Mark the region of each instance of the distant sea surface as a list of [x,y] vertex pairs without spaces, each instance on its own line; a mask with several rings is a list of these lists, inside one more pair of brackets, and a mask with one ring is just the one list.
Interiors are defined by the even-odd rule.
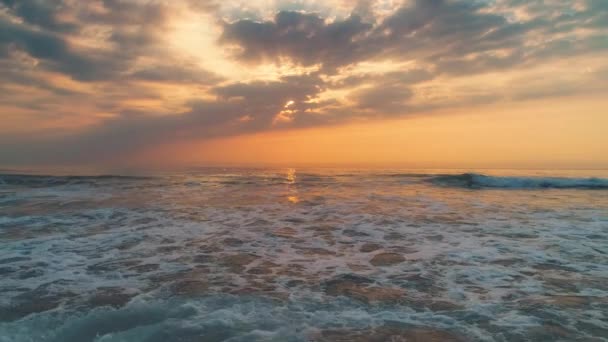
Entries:
[[0,173],[0,341],[94,341],[99,342],[242,341],[608,341],[608,171],[423,170],[245,169],[203,169],[191,172],[133,176],[53,176]]

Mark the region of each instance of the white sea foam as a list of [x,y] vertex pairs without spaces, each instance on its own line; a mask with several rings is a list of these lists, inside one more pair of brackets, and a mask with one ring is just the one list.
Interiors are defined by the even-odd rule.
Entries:
[[[463,189],[463,185],[444,183],[462,176],[351,173],[307,175],[288,181],[286,175],[265,171],[259,174],[233,172],[229,175],[215,174],[176,175],[153,178],[100,178],[48,184],[16,182],[0,186],[15,201],[0,202],[0,292],[0,341],[150,341],[215,336],[222,341],[303,341],[328,329],[363,330],[390,324],[438,329],[475,341],[555,339],[548,326],[559,325],[568,340],[601,335],[608,306],[608,191],[587,191],[586,185],[545,191],[543,186],[510,187],[493,191]],[[360,288],[403,290],[402,298],[382,297],[383,293],[362,293]],[[376,264],[371,260],[388,252],[403,258],[403,262]],[[331,293],[326,284],[343,278],[351,282]]]

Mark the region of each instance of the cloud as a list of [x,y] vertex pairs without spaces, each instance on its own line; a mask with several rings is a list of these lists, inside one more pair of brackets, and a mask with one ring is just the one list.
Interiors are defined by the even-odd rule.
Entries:
[[223,80],[221,77],[212,72],[198,68],[194,66],[183,64],[179,65],[152,65],[135,71],[127,76],[127,79],[153,82],[166,83],[189,83],[199,85],[213,85],[218,83]]
[[[167,24],[169,9],[160,2],[112,0],[77,3],[59,0],[42,1],[36,0],[0,0],[9,10],[9,14],[21,20],[21,22],[0,15],[0,50],[17,49],[23,51],[40,61],[46,69],[62,73],[78,81],[89,82],[123,80],[131,71],[139,59],[157,59],[164,65],[154,66],[155,70],[139,70],[131,77],[145,79],[174,79],[188,75],[190,79],[197,77],[201,80],[213,78],[210,73],[196,69],[190,65],[180,68],[183,63],[165,49],[164,34]],[[107,34],[100,37],[96,47],[83,47],[73,42],[82,39],[91,39],[90,34],[91,28]],[[71,18],[70,24],[59,21],[60,14]]]
[[225,23],[224,32],[220,41],[226,44],[236,44],[241,50],[236,57],[246,62],[279,61],[281,57],[289,57],[294,61],[306,66],[317,64],[331,67],[335,67],[355,62],[361,55],[366,53],[358,42],[362,37],[366,33],[372,28],[371,24],[363,22],[360,16],[353,15],[344,20],[329,23],[316,14],[282,11],[277,13],[273,21],[257,22],[250,20],[240,20],[233,23]]
[[[597,26],[603,24],[608,11],[603,3],[591,1],[584,11],[562,13],[553,17],[538,16],[525,21],[510,20],[510,13],[495,12],[491,2],[434,0],[414,0],[396,10],[378,24],[368,23],[355,14],[343,20],[329,21],[314,13],[308,14],[297,12],[279,12],[272,21],[257,22],[247,19],[224,24],[224,34],[220,42],[227,44],[235,44],[241,49],[235,57],[246,62],[277,61],[286,58],[303,65],[321,64],[329,70],[367,60],[395,59],[400,60],[416,60],[436,64],[439,72],[458,73],[464,66],[468,71],[484,72],[526,63],[533,59],[545,61],[551,56],[558,58],[570,52],[567,46],[564,51],[556,51],[555,47],[580,39],[576,32],[580,28]],[[590,52],[605,49],[604,45],[600,43],[595,45],[587,44],[583,50],[575,53]],[[538,11],[542,7],[546,11],[552,7],[536,1],[535,6],[527,5]],[[534,42],[530,35],[539,35]]]
[[51,60],[64,60],[69,61],[77,59],[77,56],[71,53],[68,48],[67,43],[62,39],[50,33],[38,31],[4,20],[0,20],[0,42],[7,50],[11,44],[15,47],[23,50],[33,57],[36,58]]
[[[566,1],[516,0],[475,1],[463,0],[410,0],[390,7],[385,1],[338,0],[330,2],[311,2],[276,1],[269,17],[268,3],[254,1],[245,9],[230,1],[184,0],[173,2],[134,0],[69,1],[65,0],[0,0],[0,109],[11,117],[13,108],[29,110],[35,139],[0,129],[0,163],[32,160],[74,162],[115,158],[176,140],[194,140],[264,131],[341,124],[356,120],[372,120],[423,113],[433,109],[488,103],[507,99],[518,101],[600,91],[608,65],[599,58],[607,50],[608,6],[605,0]],[[208,32],[218,32],[213,46],[201,46],[198,58],[176,48],[174,32],[181,16],[209,20],[198,24]],[[598,73],[580,74],[576,68],[560,68],[560,77],[543,66],[583,58]],[[79,127],[63,127],[52,119],[74,114],[74,108],[84,108],[81,117],[96,117]],[[242,79],[225,70],[206,69],[201,65],[221,65],[251,72]],[[508,81],[484,84],[474,83],[489,74]],[[353,13],[343,15],[329,7],[349,8]],[[538,75],[549,78],[547,82],[531,82]],[[213,58],[222,63],[205,63]]]
[[176,140],[189,140],[239,134],[272,129],[275,117],[285,106],[288,101],[293,101],[294,113],[307,111],[312,106],[306,102],[316,97],[321,90],[321,79],[316,75],[285,76],[281,80],[268,82],[235,83],[214,88],[213,92],[218,96],[215,100],[199,100],[191,102],[189,111],[171,115],[152,115],[135,111],[128,112],[77,132],[68,134],[41,134],[34,138],[5,135],[0,141],[0,160],[13,160],[17,162],[33,158],[41,162],[86,162],[101,161],[127,155],[144,148]]
[[48,0],[44,1],[38,0],[0,0],[0,3],[7,7],[12,13],[28,23],[50,31],[65,32],[71,32],[77,30],[77,25],[68,21],[62,21],[60,18],[60,14],[64,8],[62,0]]
[[357,107],[361,109],[373,111],[373,112],[386,114],[394,112],[400,112],[402,113],[407,111],[407,101],[412,97],[413,93],[407,86],[397,84],[395,85],[384,85],[376,86],[358,91],[353,94],[353,98],[357,103]]

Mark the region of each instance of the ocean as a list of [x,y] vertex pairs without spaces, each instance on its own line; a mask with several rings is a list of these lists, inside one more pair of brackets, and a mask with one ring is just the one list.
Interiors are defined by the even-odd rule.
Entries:
[[253,169],[200,169],[195,171],[134,176],[59,176],[0,174],[0,341],[94,341],[99,342],[244,341],[608,341],[608,176],[606,171],[419,170]]

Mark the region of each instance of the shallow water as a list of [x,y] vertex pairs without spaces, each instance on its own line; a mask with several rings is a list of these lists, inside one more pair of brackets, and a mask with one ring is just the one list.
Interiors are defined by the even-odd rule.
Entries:
[[0,341],[389,341],[608,341],[608,179],[598,172],[509,172],[485,171],[489,176],[438,171],[252,170],[210,170],[145,177],[59,177],[0,175]]

